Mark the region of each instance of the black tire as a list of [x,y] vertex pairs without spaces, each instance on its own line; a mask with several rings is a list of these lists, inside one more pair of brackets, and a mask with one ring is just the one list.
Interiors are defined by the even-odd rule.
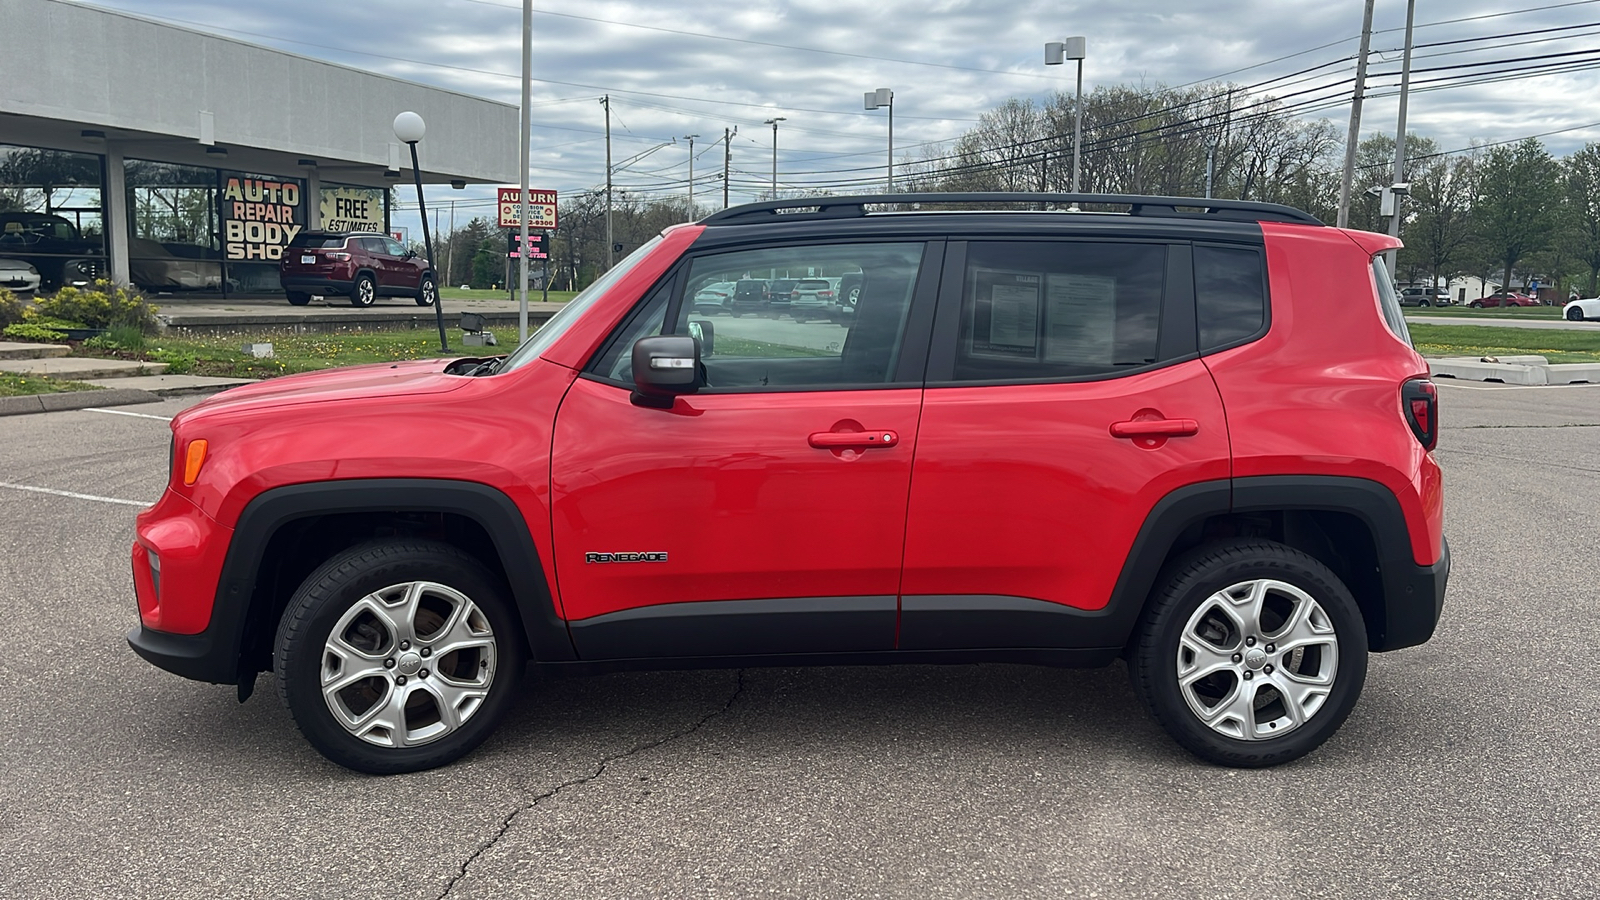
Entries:
[[434,275],[424,275],[419,284],[418,292],[415,297],[416,304],[425,307],[431,307],[438,301],[438,292]]
[[1419,302],[1419,306],[1424,308],[1431,307],[1432,303],[1426,299],[1424,299]]
[[[1203,760],[1230,767],[1261,768],[1295,760],[1317,748],[1340,727],[1359,697],[1367,668],[1367,641],[1363,618],[1350,592],[1329,569],[1305,553],[1272,541],[1223,542],[1202,547],[1170,564],[1142,618],[1128,661],[1133,686],[1151,713],[1178,743]],[[1221,608],[1222,603],[1255,585],[1265,588],[1254,634]],[[1205,648],[1213,654],[1214,674],[1192,679],[1188,697],[1180,683],[1180,652],[1201,672]],[[1299,626],[1293,618],[1304,610],[1306,626],[1300,646],[1286,652],[1275,647]],[[1291,700],[1277,689],[1280,684],[1307,690],[1301,702]],[[1247,709],[1250,721],[1229,722],[1230,710]],[[1216,711],[1216,726],[1205,723],[1197,707]],[[1313,682],[1327,678],[1326,692]],[[1303,713],[1297,725],[1292,709]]]
[[305,306],[309,304],[312,296],[310,293],[293,291],[286,291],[286,297],[289,303],[294,306]]
[[1484,304],[1480,301],[1474,301],[1469,304],[1470,308],[1476,309],[1480,309],[1484,308]]
[[[491,734],[508,705],[525,666],[527,652],[503,582],[475,559],[449,544],[420,540],[389,540],[364,543],[339,554],[311,572],[292,597],[277,629],[275,667],[280,694],[304,737],[328,759],[353,770],[377,775],[413,772],[448,764],[476,748]],[[324,675],[340,676],[348,665],[358,666],[349,675],[368,674],[326,697],[323,691]],[[410,587],[421,592],[408,617],[404,601],[375,608],[368,595],[403,596]],[[429,649],[449,637],[478,645],[433,656]],[[383,718],[392,698],[403,700],[397,712],[398,729],[384,727]],[[459,698],[449,708],[462,719],[450,723],[442,702],[452,696]],[[334,649],[334,627],[342,627],[344,651]],[[399,623],[374,613],[374,609],[407,621]]]
[[353,306],[360,308],[372,307],[376,299],[376,283],[371,274],[363,273],[356,278],[350,296],[350,301]]
[[1572,307],[1566,311],[1565,318],[1570,321],[1580,322],[1586,320],[1582,310],[1577,307]]

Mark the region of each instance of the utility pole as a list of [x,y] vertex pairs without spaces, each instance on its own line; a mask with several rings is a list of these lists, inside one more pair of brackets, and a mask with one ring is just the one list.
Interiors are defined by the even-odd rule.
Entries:
[[694,141],[701,136],[697,134],[683,136],[688,142],[689,157],[688,178],[688,217],[686,221],[692,222],[695,220],[694,201]]
[[601,100],[605,110],[606,169],[605,212],[606,249],[607,271],[614,263],[612,220],[612,154],[610,128],[609,95],[604,95]]
[[736,132],[737,128],[731,129],[725,128],[724,144],[725,150],[724,159],[723,186],[723,208],[727,209],[729,205],[729,178],[731,166],[731,136]]
[[529,234],[529,176],[531,125],[532,12],[532,0],[524,0],[523,7],[521,113],[521,129],[518,160],[520,195],[520,240],[519,257],[520,261],[519,314],[519,346],[528,340]]
[[777,161],[778,143],[778,123],[787,120],[783,117],[776,117],[763,122],[772,126],[773,133],[772,156],[772,173],[771,180],[772,194],[771,199],[775,201],[778,197]]
[[[1393,185],[1397,186],[1406,182],[1405,167],[1405,145],[1407,106],[1413,42],[1413,27],[1415,0],[1408,0],[1404,51],[1396,139]],[[1389,224],[1389,235],[1398,238],[1402,219],[1401,198],[1397,190],[1393,199],[1393,212]],[[1391,278],[1396,278],[1397,250],[1387,252],[1387,265]]]
[[452,199],[450,207],[450,238],[447,244],[446,261],[446,281],[448,282],[453,272],[453,260],[455,208],[456,201]]
[[1364,11],[1362,32],[1346,147],[1336,221],[1336,226],[1342,228],[1349,227],[1349,210],[1355,159],[1359,135],[1361,114],[1364,97],[1374,4],[1374,0],[1366,0]]

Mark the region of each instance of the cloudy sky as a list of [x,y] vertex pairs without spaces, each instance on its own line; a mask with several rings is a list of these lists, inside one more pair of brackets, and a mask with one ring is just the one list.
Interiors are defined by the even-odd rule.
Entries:
[[[763,121],[780,115],[778,174],[782,186],[855,189],[882,182],[887,152],[885,112],[863,110],[862,92],[883,87],[894,89],[897,157],[946,148],[983,113],[1010,97],[1042,99],[1051,90],[1073,90],[1073,66],[1044,67],[1043,42],[1086,35],[1085,91],[1098,85],[1221,82],[1292,96],[1309,115],[1346,127],[1363,0],[873,0],[702,0],[591,0],[581,3],[535,0],[532,184],[571,193],[604,183],[603,95],[611,95],[616,184],[649,196],[684,196],[688,171],[687,135],[700,134],[694,148],[697,199],[708,210],[721,204],[722,134],[733,127],[731,201],[753,200],[771,178],[773,130]],[[1415,65],[1408,126],[1450,150],[1538,134],[1558,156],[1600,139],[1600,0],[1416,0]],[[518,0],[386,0],[362,3],[309,0],[222,4],[203,0],[96,0],[94,4],[355,67],[515,104],[519,101],[521,6]],[[1395,131],[1405,0],[1376,0],[1370,89],[1362,132]],[[463,204],[483,192],[453,193]]]

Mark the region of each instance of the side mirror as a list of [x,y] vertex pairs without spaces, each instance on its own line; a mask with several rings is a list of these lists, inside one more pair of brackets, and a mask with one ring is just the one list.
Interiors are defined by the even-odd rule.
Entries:
[[407,249],[404,253],[402,258],[408,260],[412,259],[417,257],[418,255],[415,250]]
[[642,338],[632,347],[632,373],[636,388],[632,398],[637,404],[663,407],[670,406],[675,395],[694,393],[701,384],[699,344],[692,335],[665,335]]
[[700,358],[714,356],[714,326],[712,322],[703,320],[689,321],[688,328],[689,335],[695,339],[698,345]]

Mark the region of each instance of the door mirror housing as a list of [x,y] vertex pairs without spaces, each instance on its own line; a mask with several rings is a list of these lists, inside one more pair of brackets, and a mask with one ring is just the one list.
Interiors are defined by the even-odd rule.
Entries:
[[415,250],[407,249],[404,253],[402,258],[408,260],[416,258],[418,255]]
[[632,350],[632,373],[636,389],[632,397],[637,404],[654,406],[670,406],[674,397],[680,394],[694,393],[703,382],[698,339],[690,335],[662,335],[643,338],[634,343]]

